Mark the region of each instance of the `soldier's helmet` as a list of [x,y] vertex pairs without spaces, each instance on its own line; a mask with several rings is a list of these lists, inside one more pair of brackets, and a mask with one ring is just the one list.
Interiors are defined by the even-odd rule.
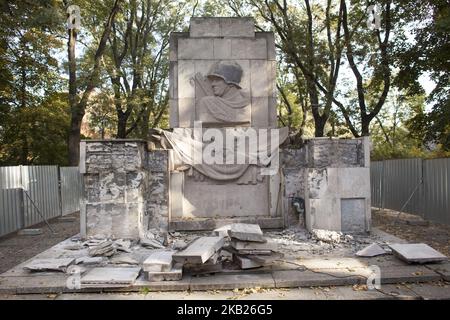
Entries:
[[221,78],[228,84],[232,84],[236,86],[241,89],[240,82],[242,77],[243,71],[240,65],[233,61],[231,62],[217,61],[211,68],[206,77],[211,77],[213,76]]

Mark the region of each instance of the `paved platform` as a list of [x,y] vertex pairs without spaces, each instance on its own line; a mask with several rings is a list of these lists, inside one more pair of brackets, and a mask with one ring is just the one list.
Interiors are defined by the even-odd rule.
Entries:
[[[172,281],[150,282],[145,280],[143,272],[132,285],[122,286],[105,284],[86,288],[74,289],[67,285],[67,280],[72,275],[61,272],[29,272],[22,267],[33,259],[27,261],[0,275],[0,293],[7,294],[34,294],[104,292],[137,292],[145,290],[154,291],[197,291],[237,289],[260,287],[261,288],[287,288],[310,287],[345,286],[366,283],[367,276],[371,274],[370,266],[377,265],[381,270],[381,284],[420,283],[448,280],[448,274],[442,271],[448,269],[448,264],[409,265],[392,256],[387,256],[375,258],[359,258],[326,257],[322,256],[315,258],[301,258],[279,261],[275,265],[261,269],[249,270],[231,270],[207,276],[192,276],[184,273],[182,281]],[[55,255],[55,252],[61,252],[60,247],[67,245],[67,240],[34,257],[38,258],[44,258]],[[76,253],[70,252],[63,255],[65,256]]]

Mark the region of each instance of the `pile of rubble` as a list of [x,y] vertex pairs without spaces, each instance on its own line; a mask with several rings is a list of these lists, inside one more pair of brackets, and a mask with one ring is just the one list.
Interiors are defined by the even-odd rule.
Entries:
[[[205,236],[196,238],[188,244],[181,250],[177,251],[171,250],[152,253],[143,263],[143,268],[147,275],[149,281],[178,280],[182,279],[182,273],[186,272],[193,275],[217,273],[223,271],[223,263],[232,261],[241,269],[246,269],[262,267],[283,256],[276,252],[276,243],[269,241],[264,237],[259,225],[236,223],[219,228],[213,231],[213,236]],[[180,246],[179,242],[176,246]]]

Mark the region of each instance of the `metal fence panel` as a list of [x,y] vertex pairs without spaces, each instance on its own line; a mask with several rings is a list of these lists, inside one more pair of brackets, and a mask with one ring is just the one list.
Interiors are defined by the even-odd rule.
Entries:
[[384,161],[384,182],[383,186],[384,200],[384,207],[396,210],[401,210],[404,205],[403,211],[416,214],[421,214],[421,201],[420,197],[421,191],[422,167],[422,159],[401,159],[399,160],[390,160]]
[[43,221],[41,215],[47,220],[61,215],[58,179],[58,166],[22,166],[22,179],[24,194],[25,227],[27,227]]
[[382,184],[383,162],[372,162],[371,165],[370,173],[371,193],[371,198],[372,206],[378,207],[382,207]]
[[21,181],[20,167],[0,167],[0,236],[13,232],[23,227],[23,215]]
[[60,183],[61,197],[62,215],[70,214],[74,212],[79,211],[80,207],[80,203],[82,192],[81,175],[79,171],[78,167],[60,167]]
[[424,160],[424,209],[426,219],[437,221],[443,223],[450,224],[450,158],[444,158],[440,159]]
[[371,163],[371,193],[373,206],[386,208],[410,213],[420,215],[426,219],[442,223],[450,224],[450,158],[424,160],[420,159],[405,159],[380,161]]

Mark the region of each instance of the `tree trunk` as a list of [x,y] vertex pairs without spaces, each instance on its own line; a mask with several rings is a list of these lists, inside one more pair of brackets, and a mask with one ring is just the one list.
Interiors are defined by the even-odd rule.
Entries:
[[109,16],[106,22],[104,30],[102,34],[101,39],[95,54],[93,70],[88,79],[89,79],[85,90],[79,102],[77,100],[76,71],[75,49],[76,37],[76,31],[73,29],[69,29],[68,51],[69,67],[69,102],[71,110],[71,124],[68,143],[69,155],[69,166],[77,166],[79,162],[79,155],[80,133],[81,125],[89,98],[97,84],[100,71],[100,62],[106,47],[107,40],[108,40],[112,25],[123,1],[124,0],[116,0],[112,8]]
[[117,138],[121,139],[125,139],[126,137],[126,129],[128,117],[125,112],[118,112],[117,114],[118,118],[117,127]]

